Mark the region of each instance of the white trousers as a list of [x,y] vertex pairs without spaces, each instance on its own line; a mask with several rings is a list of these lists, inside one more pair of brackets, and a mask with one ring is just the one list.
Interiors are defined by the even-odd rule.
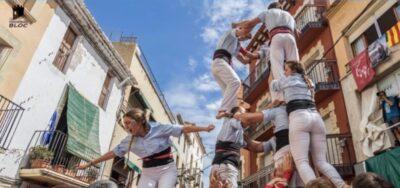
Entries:
[[216,174],[220,181],[226,181],[230,183],[230,188],[237,188],[238,186],[238,184],[237,184],[239,172],[237,168],[230,164],[215,164],[212,166],[211,173],[210,172],[211,176],[214,172]]
[[311,149],[311,154],[314,164],[320,172],[326,176],[335,186],[341,188],[346,184],[333,166],[326,161],[326,133],[323,120],[320,115],[316,110],[306,109],[301,109],[290,113],[289,118],[289,135],[290,149],[298,172],[305,185],[306,184],[317,177],[315,174],[309,163],[309,149]]
[[[292,34],[284,33],[280,33],[275,35],[272,39],[270,46],[270,54],[271,70],[273,78],[274,79],[279,79],[283,77],[284,77],[284,64],[285,60],[288,61],[299,61],[299,55],[295,38]],[[283,101],[283,93],[281,92],[271,92],[271,97],[272,101],[276,99]]]
[[177,178],[177,170],[176,166],[174,162],[173,162],[166,165],[148,168],[143,168],[141,177],[140,178],[138,188],[173,188],[176,186]]
[[240,79],[236,73],[233,69],[224,59],[218,58],[213,61],[212,66],[212,73],[216,81],[220,87],[223,94],[223,97],[219,111],[229,111],[234,107],[238,105],[237,99],[237,95],[240,88],[241,83]]

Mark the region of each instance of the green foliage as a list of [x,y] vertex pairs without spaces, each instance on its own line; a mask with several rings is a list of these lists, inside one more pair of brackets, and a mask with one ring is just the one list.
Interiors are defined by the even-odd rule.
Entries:
[[48,150],[46,147],[42,146],[36,146],[32,148],[31,147],[30,153],[29,155],[31,160],[37,159],[41,159],[44,160],[49,161],[53,159],[54,154],[53,152]]

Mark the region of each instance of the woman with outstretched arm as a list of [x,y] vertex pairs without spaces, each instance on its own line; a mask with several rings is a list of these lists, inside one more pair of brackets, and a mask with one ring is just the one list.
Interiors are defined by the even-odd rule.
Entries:
[[102,156],[88,163],[79,165],[77,169],[83,169],[95,164],[115,158],[117,156],[122,157],[127,153],[132,152],[143,160],[143,164],[142,175],[139,181],[139,188],[152,188],[161,187],[170,188],[175,187],[177,176],[177,170],[171,150],[172,143],[169,136],[179,137],[183,133],[200,132],[204,131],[208,132],[212,131],[215,127],[214,125],[209,125],[206,127],[173,125],[169,124],[165,124],[149,121],[148,115],[143,111],[137,108],[135,108],[123,115],[123,123],[126,131],[130,133],[124,140],[111,151],[108,152]]

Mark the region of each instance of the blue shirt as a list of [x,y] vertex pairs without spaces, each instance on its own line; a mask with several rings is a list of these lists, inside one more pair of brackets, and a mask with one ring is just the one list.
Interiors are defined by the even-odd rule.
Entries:
[[161,124],[157,122],[149,122],[150,128],[149,132],[143,137],[134,137],[134,139],[130,149],[129,148],[130,140],[131,142],[132,135],[129,135],[121,141],[121,143],[116,146],[113,150],[114,154],[122,158],[129,150],[141,158],[144,158],[160,152],[172,146],[172,143],[169,136],[179,137],[182,133],[182,126],[179,125]]
[[221,130],[218,135],[217,140],[227,142],[232,142],[237,143],[243,146],[245,146],[246,145],[243,138],[243,128],[240,121],[237,120],[233,118],[224,118],[223,124]]
[[289,127],[289,122],[288,115],[286,111],[286,106],[280,106],[275,108],[267,109],[262,111],[263,115],[263,124],[266,124],[272,121],[275,126],[274,133],[275,133],[282,130],[290,128]]
[[282,91],[283,91],[284,97],[285,102],[288,103],[289,101],[302,99],[314,101],[312,92],[310,92],[314,89],[314,85],[312,83],[311,89],[309,88],[302,75],[297,73],[294,73],[294,74],[287,77],[282,77],[282,78],[278,80],[274,80],[271,82],[271,86],[272,90],[277,92]]
[[400,110],[398,106],[399,101],[398,98],[399,97],[393,96],[389,96],[391,97],[387,97],[393,104],[391,107],[387,102],[383,100],[381,103],[381,106],[383,110],[384,114],[384,119],[387,120],[391,120],[393,118],[399,117],[400,115]]

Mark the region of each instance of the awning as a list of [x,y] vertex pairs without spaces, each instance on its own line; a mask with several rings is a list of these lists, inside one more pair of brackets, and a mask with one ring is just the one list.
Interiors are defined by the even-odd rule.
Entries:
[[67,116],[68,132],[67,151],[85,160],[92,160],[100,156],[99,131],[99,109],[93,104],[82,96],[73,86],[69,86],[67,104]]
[[368,172],[373,172],[377,174],[392,183],[396,188],[400,188],[400,159],[399,161],[400,155],[400,148],[397,148],[390,150],[366,160],[365,165],[366,163],[366,168]]

